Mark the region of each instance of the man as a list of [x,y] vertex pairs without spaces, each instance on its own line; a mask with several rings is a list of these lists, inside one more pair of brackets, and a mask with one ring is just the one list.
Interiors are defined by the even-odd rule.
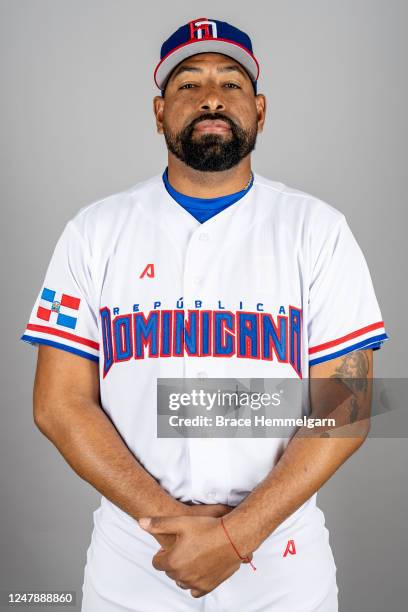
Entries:
[[328,407],[319,380],[348,380],[354,396],[341,413],[340,426],[353,426],[358,408],[368,404],[374,352],[388,339],[365,259],[342,213],[313,196],[265,178],[251,171],[251,154],[265,121],[266,99],[257,92],[258,67],[249,36],[226,22],[199,18],[180,28],[163,44],[154,79],[162,94],[153,98],[157,131],[165,136],[169,163],[163,174],[84,207],[67,224],[57,244],[22,339],[39,347],[34,392],[34,419],[40,430],[55,444],[72,468],[102,494],[101,505],[94,513],[94,527],[85,570],[82,612],[211,610],[215,611],[334,612],[337,608],[336,569],[322,512],[316,505],[316,492],[362,443],[367,435],[334,436],[327,429],[321,435],[263,438],[159,437],[157,429],[157,378],[253,378],[310,380],[313,411],[322,414]]

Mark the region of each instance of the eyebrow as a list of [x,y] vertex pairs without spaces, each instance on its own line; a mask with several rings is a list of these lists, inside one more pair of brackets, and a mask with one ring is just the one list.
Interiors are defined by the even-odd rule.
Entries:
[[[172,76],[173,79],[185,72],[202,73],[203,69],[195,66],[183,65],[177,68]],[[222,73],[233,71],[241,73],[244,77],[249,78],[248,74],[246,73],[244,69],[239,66],[240,65],[228,65],[217,68],[217,72]]]

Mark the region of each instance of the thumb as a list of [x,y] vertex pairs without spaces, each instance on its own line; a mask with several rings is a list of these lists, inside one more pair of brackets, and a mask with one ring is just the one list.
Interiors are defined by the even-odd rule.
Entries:
[[142,528],[150,533],[155,534],[174,534],[183,532],[184,525],[183,524],[186,518],[187,517],[153,517],[149,518],[145,517],[138,519],[138,523]]

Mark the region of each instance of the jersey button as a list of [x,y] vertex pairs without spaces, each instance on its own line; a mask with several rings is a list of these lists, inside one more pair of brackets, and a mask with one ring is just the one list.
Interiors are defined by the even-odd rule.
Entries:
[[215,499],[215,498],[217,494],[218,493],[214,490],[211,490],[210,492],[209,490],[207,494],[210,499]]
[[199,240],[205,242],[209,240],[209,234],[204,232],[199,234]]
[[205,371],[201,371],[197,372],[197,377],[200,378],[207,378],[208,375],[207,374]]

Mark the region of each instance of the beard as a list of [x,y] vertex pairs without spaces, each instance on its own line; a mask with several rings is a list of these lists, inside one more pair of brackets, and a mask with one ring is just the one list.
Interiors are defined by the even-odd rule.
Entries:
[[[168,150],[187,165],[196,170],[207,172],[217,172],[227,170],[235,166],[255,148],[257,136],[257,122],[246,130],[237,125],[233,120],[219,113],[206,113],[195,119],[178,133],[171,132],[164,122],[163,129]],[[226,121],[232,130],[227,134],[205,133],[199,136],[194,136],[195,125],[202,120],[218,120]]]

